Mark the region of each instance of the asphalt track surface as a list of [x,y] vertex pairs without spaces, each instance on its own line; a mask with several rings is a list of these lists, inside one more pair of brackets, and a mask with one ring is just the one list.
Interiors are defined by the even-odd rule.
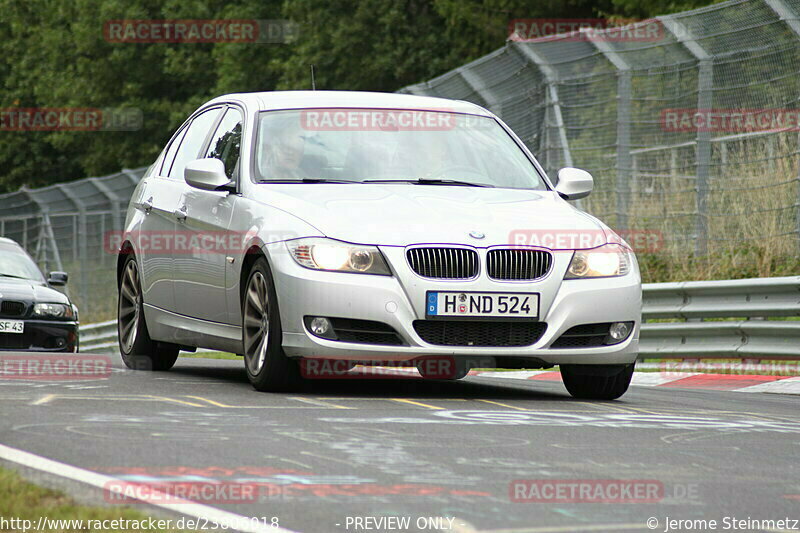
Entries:
[[[181,358],[170,372],[151,373],[126,370],[116,356],[110,379],[50,382],[0,379],[0,443],[57,461],[128,480],[242,483],[260,486],[257,498],[231,503],[205,500],[201,502],[247,517],[275,517],[282,528],[303,532],[374,531],[501,531],[505,532],[644,531],[658,519],[657,531],[665,531],[665,519],[718,520],[716,529],[675,527],[669,531],[723,530],[724,519],[791,519],[782,529],[792,530],[791,520],[800,518],[800,396],[634,387],[620,400],[609,402],[574,401],[560,383],[472,377],[457,382],[425,381],[418,379],[352,379],[316,380],[302,392],[291,394],[258,393],[248,384],[241,361]],[[544,491],[577,480],[594,480],[592,487],[608,487],[605,479],[658,487],[645,498],[600,502],[572,502]],[[514,502],[514,480],[534,480],[540,491],[523,493],[538,502]],[[390,516],[409,519],[409,528],[364,521],[355,520]],[[759,527],[741,527],[738,531],[771,530]],[[437,522],[426,517],[455,518]]]

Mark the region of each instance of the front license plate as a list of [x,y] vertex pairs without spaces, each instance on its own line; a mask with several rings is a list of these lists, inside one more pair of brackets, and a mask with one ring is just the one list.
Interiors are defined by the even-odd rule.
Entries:
[[0,333],[13,333],[22,334],[24,331],[24,321],[16,320],[0,320]]
[[537,319],[539,308],[539,293],[499,293],[439,291],[427,291],[426,312],[427,317],[497,317]]

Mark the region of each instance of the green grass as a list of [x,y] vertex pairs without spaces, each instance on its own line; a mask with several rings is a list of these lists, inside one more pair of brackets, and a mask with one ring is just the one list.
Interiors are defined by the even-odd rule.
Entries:
[[[96,524],[85,522],[88,520],[97,521],[122,519],[131,520],[147,520],[148,516],[137,510],[124,506],[105,507],[101,506],[87,506],[78,504],[62,492],[40,487],[25,480],[17,473],[11,470],[0,468],[0,517],[8,520],[15,518],[32,521],[31,531],[35,528],[40,517],[56,520],[84,520],[84,529],[79,529],[83,533],[107,533],[111,531],[177,531],[173,529],[146,529],[147,522],[143,522],[143,529],[99,529],[87,526]],[[52,527],[43,531],[58,532],[77,531],[77,528],[56,528]],[[8,523],[1,531],[15,531],[22,530],[21,526],[11,527]]]

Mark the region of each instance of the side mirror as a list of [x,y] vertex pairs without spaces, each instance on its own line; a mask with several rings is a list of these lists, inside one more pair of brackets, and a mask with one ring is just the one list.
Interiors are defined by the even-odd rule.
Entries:
[[185,167],[184,176],[186,183],[193,187],[204,190],[215,191],[233,191],[233,184],[226,174],[223,162],[215,158],[206,158],[192,161]]
[[588,196],[591,192],[593,188],[593,179],[590,173],[581,169],[569,167],[565,167],[558,171],[558,183],[555,190],[562,198],[569,200],[576,200]]
[[67,284],[68,280],[68,274],[65,272],[58,271],[50,272],[49,277],[47,281],[48,284],[54,286],[63,286]]

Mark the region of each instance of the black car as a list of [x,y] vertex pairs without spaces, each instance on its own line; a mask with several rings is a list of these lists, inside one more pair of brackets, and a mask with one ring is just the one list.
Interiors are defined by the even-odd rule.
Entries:
[[46,280],[37,265],[24,249],[13,240],[0,237],[0,350],[62,352],[76,352],[79,346],[78,329],[78,311],[76,306],[72,304],[67,296],[51,287],[65,285],[69,276],[63,272],[51,272],[50,278]]

